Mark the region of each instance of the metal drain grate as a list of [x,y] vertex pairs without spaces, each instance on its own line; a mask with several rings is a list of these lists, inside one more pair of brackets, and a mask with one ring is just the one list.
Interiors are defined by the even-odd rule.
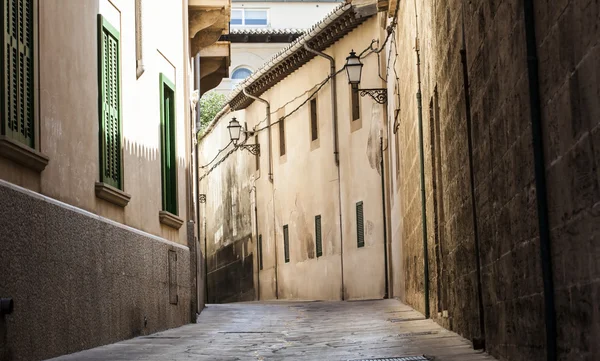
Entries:
[[354,361],[429,361],[429,359],[424,356],[408,356],[406,357],[399,357],[383,358],[371,359],[351,360]]

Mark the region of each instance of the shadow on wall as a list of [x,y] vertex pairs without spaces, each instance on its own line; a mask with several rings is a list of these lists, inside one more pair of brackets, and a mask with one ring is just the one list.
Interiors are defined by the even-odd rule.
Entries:
[[252,211],[249,184],[240,182],[244,176],[237,173],[235,169],[236,157],[232,157],[220,167],[225,167],[222,172],[216,171],[211,174],[210,182],[216,182],[221,185],[219,199],[208,200],[207,207],[213,207],[213,210],[208,212],[213,219],[207,219],[208,264],[208,303],[220,303],[246,301],[255,300],[254,275],[254,251],[252,237]]

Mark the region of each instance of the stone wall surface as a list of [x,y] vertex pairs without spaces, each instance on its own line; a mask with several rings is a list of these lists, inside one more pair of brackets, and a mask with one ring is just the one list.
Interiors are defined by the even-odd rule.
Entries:
[[591,0],[549,2],[536,0],[536,34],[538,47],[544,150],[548,189],[548,195],[558,332],[557,346],[559,358],[565,360],[595,360],[600,358],[600,310],[598,301],[600,297],[600,68],[600,2]]
[[[189,250],[185,247],[116,223],[82,210],[0,181],[0,297],[11,297],[14,301],[14,313],[0,318],[0,361],[40,360],[97,346],[186,324],[190,319],[190,283]],[[177,274],[169,274],[169,252],[176,252],[176,263],[171,265]],[[177,292],[177,304],[170,304],[170,289]]]
[[[423,112],[424,158],[430,286],[429,304],[432,318],[469,339],[480,338],[485,330],[487,352],[503,360],[546,360],[544,301],[535,180],[523,1],[462,2],[441,0],[431,4],[416,4],[409,2],[399,2],[396,70],[399,77],[398,90],[400,162],[398,192],[392,195],[402,211],[400,219],[391,219],[393,229],[401,224],[401,251],[405,273],[405,301],[424,312],[424,260],[421,210],[416,55],[414,50],[417,24],[419,29]],[[598,259],[600,199],[600,140],[599,5],[598,1],[534,1],[540,82],[544,152],[548,191],[559,354],[560,360],[594,360],[600,358],[600,350],[594,341],[600,337],[600,312],[594,302],[600,295]],[[475,187],[475,210],[471,205],[470,175],[461,48],[466,51],[472,123],[473,157],[472,175]],[[481,263],[481,287],[484,315],[484,331],[479,325],[477,271],[477,256]],[[476,214],[480,252],[476,254],[473,210]],[[395,277],[402,277],[394,268]]]

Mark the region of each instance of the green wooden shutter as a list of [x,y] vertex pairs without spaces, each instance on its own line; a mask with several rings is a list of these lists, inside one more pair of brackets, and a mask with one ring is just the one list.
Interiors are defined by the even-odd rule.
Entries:
[[2,63],[3,76],[2,81],[4,91],[1,98],[2,104],[2,133],[31,147],[34,147],[34,61],[34,48],[33,39],[34,29],[33,0],[4,0],[3,5],[3,14],[2,23],[3,32]]
[[262,241],[262,235],[260,235],[258,236],[258,240],[259,264],[259,269],[262,270],[263,270],[263,260]]
[[318,139],[318,129],[317,108],[317,103],[316,99],[312,99],[310,102],[310,106],[311,128],[311,140],[313,141]]
[[316,253],[317,257],[323,256],[322,255],[322,248],[321,227],[321,216],[319,215],[315,217],[315,228],[316,248]]
[[104,18],[100,16],[100,47],[99,51],[100,79],[100,116],[101,176],[101,181],[122,190],[121,115],[120,72],[120,39],[118,31],[107,22]]
[[176,152],[175,142],[176,138],[175,105],[175,85],[171,82],[161,73],[159,79],[161,104],[160,108],[161,112],[161,162],[162,184],[162,193],[163,209],[175,215],[178,215],[177,198],[177,175]]
[[356,204],[356,210],[357,232],[357,247],[364,247],[364,223],[363,206],[363,202],[361,201]]
[[284,253],[285,263],[287,263],[290,261],[289,248],[289,236],[288,225],[284,225],[283,229],[284,237]]

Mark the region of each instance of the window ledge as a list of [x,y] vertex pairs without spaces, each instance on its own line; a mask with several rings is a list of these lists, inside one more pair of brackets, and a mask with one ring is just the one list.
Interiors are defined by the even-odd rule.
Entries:
[[124,208],[129,202],[131,197],[132,196],[114,187],[104,183],[100,182],[95,182],[95,192],[97,197]]
[[160,223],[176,229],[178,229],[182,226],[184,222],[182,219],[175,215],[167,211],[160,211],[159,213],[159,217]]
[[0,156],[10,159],[37,172],[42,172],[49,162],[49,158],[36,150],[29,147],[4,135],[0,135]]

